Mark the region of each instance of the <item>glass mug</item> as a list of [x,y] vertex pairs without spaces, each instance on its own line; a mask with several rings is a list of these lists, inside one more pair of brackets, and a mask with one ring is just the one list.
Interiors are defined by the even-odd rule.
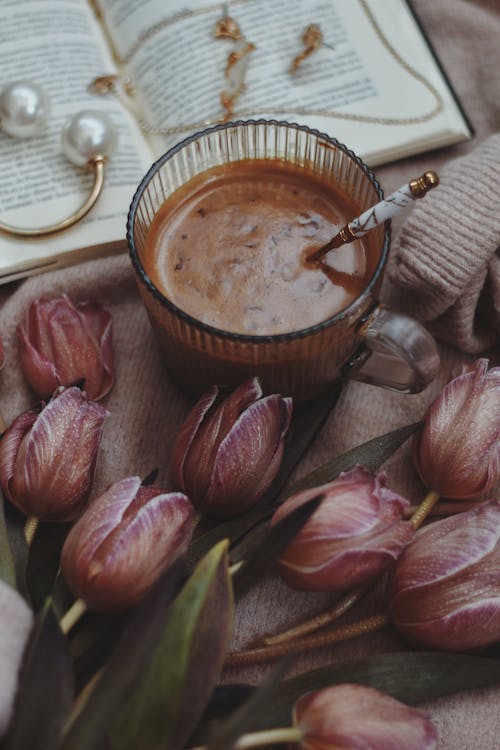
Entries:
[[390,223],[372,230],[363,239],[372,270],[371,277],[360,295],[344,309],[326,320],[302,330],[270,335],[242,334],[221,330],[198,320],[177,307],[154,285],[145,270],[143,263],[147,234],[154,217],[166,199],[189,180],[213,167],[240,160],[271,159],[302,167],[332,184],[350,197],[362,212],[384,196],[374,175],[358,157],[335,139],[304,126],[282,122],[259,120],[221,124],[189,137],[171,149],[152,166],[140,184],[131,204],[127,225],[127,239],[140,293],[148,313],[168,370],[181,387],[196,396],[212,384],[236,385],[248,377],[259,376],[265,392],[292,396],[297,401],[304,401],[324,393],[338,380],[346,377],[406,392],[418,392],[427,386],[437,371],[439,358],[435,341],[420,324],[379,304],[377,300],[390,245]]

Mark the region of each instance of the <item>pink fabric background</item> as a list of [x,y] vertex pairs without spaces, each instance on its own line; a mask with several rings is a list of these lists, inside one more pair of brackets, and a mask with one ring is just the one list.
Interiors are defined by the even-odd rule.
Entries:
[[[91,262],[0,288],[1,316],[0,330],[6,348],[6,364],[1,376],[1,408],[6,424],[35,400],[21,377],[15,329],[29,303],[36,297],[67,293],[75,300],[96,298],[104,302],[113,314],[117,381],[105,404],[111,413],[106,423],[94,489],[97,493],[111,482],[134,473],[145,475],[155,466],[160,466],[160,480],[168,486],[168,463],[171,444],[190,403],[172,383],[161,364],[149,324],[136,290],[129,259],[125,255]],[[416,0],[414,5],[476,130],[474,141],[376,170],[386,194],[427,168],[439,169],[448,159],[467,152],[491,133],[500,130],[500,100],[498,89],[500,6],[497,0]],[[387,392],[368,385],[353,383],[346,387],[323,433],[297,472],[298,476],[360,442],[420,418],[436,392],[467,359],[454,350],[442,347],[442,368],[436,382],[422,394],[410,396]],[[444,698],[425,705],[439,729],[439,750],[493,750],[500,747],[500,689],[490,688]],[[242,645],[259,633],[272,630],[301,618],[305,612],[316,612],[327,597],[293,593],[271,575],[244,599],[237,611],[235,644]],[[293,673],[359,655],[406,648],[403,642],[388,630],[348,644],[303,655],[294,662]],[[416,502],[425,493],[412,467],[408,446],[404,446],[386,465],[390,486]],[[227,679],[259,681],[265,668],[257,667],[227,674]],[[376,592],[357,612],[369,611],[380,597]],[[385,288],[385,297],[397,302],[397,290]],[[500,363],[499,350],[488,353],[493,363]],[[397,246],[397,226],[393,246]]]

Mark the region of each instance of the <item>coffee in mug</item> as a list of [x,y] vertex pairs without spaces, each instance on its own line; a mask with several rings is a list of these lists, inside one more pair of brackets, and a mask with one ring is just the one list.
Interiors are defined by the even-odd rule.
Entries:
[[132,201],[127,228],[128,244],[140,291],[167,367],[180,386],[195,396],[212,384],[236,385],[247,377],[260,376],[266,392],[278,392],[302,402],[326,392],[339,379],[348,377],[413,393],[429,384],[440,364],[435,342],[420,324],[377,303],[390,241],[390,224],[379,226],[357,241],[329,254],[327,264],[309,264],[304,258],[330,239],[344,225],[384,197],[375,176],[355,154],[333,138],[303,126],[274,121],[251,121],[220,124],[188,138],[161,157],[145,176]]

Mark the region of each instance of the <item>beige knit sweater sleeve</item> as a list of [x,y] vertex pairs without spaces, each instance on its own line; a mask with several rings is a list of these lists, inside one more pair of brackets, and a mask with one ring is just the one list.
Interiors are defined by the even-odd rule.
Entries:
[[466,156],[450,161],[440,173],[441,185],[423,200],[418,202],[403,227],[398,248],[388,270],[389,280],[405,294],[398,295],[404,300],[404,307],[422,321],[439,338],[466,352],[477,353],[487,350],[500,342],[500,134],[494,134]]

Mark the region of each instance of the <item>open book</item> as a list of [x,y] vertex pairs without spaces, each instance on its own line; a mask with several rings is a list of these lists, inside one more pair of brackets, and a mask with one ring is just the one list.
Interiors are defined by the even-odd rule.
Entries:
[[[0,218],[17,226],[41,226],[58,221],[77,209],[90,189],[92,177],[66,162],[60,146],[60,131],[65,120],[84,108],[107,112],[119,127],[120,143],[108,166],[103,194],[86,219],[62,233],[35,240],[0,236],[0,283],[125,248],[125,221],[130,200],[144,173],[158,156],[187,135],[225,117],[220,94],[226,88],[225,67],[235,41],[213,37],[215,25],[222,15],[232,15],[247,40],[254,44],[245,75],[246,87],[235,103],[233,119],[264,117],[302,123],[332,135],[347,145],[372,166],[470,138],[472,132],[425,38],[405,0],[235,0],[224,3],[199,0],[73,0],[0,0],[0,64],[3,82],[29,79],[45,87],[51,97],[52,113],[47,133],[31,140],[14,140],[0,132]],[[89,92],[89,83],[101,75],[115,75],[132,82],[135,92],[127,102],[113,94],[99,97]],[[304,60],[294,75],[290,74],[290,63],[301,50],[303,29],[313,22],[320,25],[325,44]]]

